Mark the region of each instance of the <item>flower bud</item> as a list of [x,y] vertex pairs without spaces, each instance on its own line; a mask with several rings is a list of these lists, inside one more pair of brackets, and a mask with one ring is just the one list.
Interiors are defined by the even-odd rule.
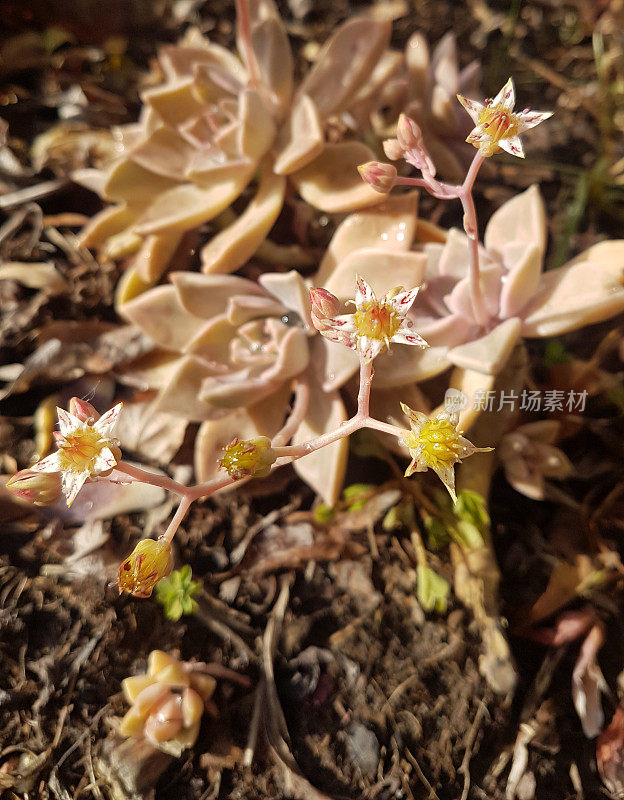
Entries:
[[401,113],[397,125],[397,141],[403,151],[415,149],[421,149],[423,146],[423,136],[422,131],[415,121]]
[[362,179],[376,191],[385,194],[391,190],[397,177],[397,169],[392,165],[379,162],[368,162],[357,167]]
[[15,496],[33,503],[38,506],[45,506],[53,504],[59,500],[62,489],[61,474],[57,472],[49,473],[41,473],[28,470],[21,470],[6,482],[6,488]]
[[389,160],[394,161],[398,160],[403,158],[403,149],[396,138],[394,139],[388,139],[383,142],[383,147],[385,154]]
[[268,475],[277,457],[271,446],[269,437],[261,436],[253,439],[240,441],[236,439],[224,448],[224,455],[219,462],[219,466],[229,473],[231,477],[238,479],[249,477],[264,477]]
[[339,312],[340,306],[340,301],[337,297],[327,290],[322,288],[312,288],[309,293],[311,306],[311,316],[314,327],[321,332],[327,328],[326,320],[335,316]]
[[101,416],[90,403],[77,397],[73,397],[70,401],[69,406],[69,412],[80,419],[83,423],[89,420],[93,421],[97,421]]
[[145,598],[151,596],[154,586],[171,572],[173,567],[173,558],[170,542],[150,539],[146,539],[139,542],[130,556],[120,565],[118,575],[118,584],[120,592],[126,591],[136,597]]

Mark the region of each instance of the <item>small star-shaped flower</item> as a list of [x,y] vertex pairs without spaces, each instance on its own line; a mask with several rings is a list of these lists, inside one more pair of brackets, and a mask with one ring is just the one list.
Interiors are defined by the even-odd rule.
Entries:
[[404,442],[410,453],[411,461],[405,473],[406,478],[417,472],[426,472],[430,468],[434,470],[449,492],[453,500],[456,501],[454,466],[463,459],[479,452],[490,452],[492,447],[478,448],[462,435],[462,431],[457,429],[459,415],[457,411],[443,411],[431,417],[421,412],[414,411],[401,402],[402,409],[408,418],[411,430],[404,435]]
[[56,452],[38,462],[30,468],[32,472],[49,473],[61,473],[62,490],[66,497],[67,505],[71,505],[79,491],[87,480],[108,475],[114,468],[122,456],[117,441],[111,438],[112,431],[117,421],[122,407],[121,402],[96,420],[92,418],[84,419],[58,407],[59,431],[55,435],[58,448]]
[[331,315],[326,312],[339,308],[339,300],[325,290],[312,289],[310,293],[312,308],[312,319],[317,330],[328,339],[343,344],[351,349],[359,351],[367,362],[371,361],[393,342],[421,347],[428,347],[427,342],[419,335],[412,330],[406,316],[418,294],[418,287],[407,291],[399,287],[388,292],[382,298],[377,299],[372,289],[361,276],[356,276],[357,291],[354,303],[356,308],[355,313],[344,315]]
[[552,112],[541,112],[525,109],[521,112],[514,112],[515,94],[513,79],[511,77],[493,100],[486,100],[485,104],[457,95],[460,102],[474,121],[476,126],[465,140],[478,148],[484,157],[493,156],[502,149],[514,156],[525,158],[520,135],[552,116]]

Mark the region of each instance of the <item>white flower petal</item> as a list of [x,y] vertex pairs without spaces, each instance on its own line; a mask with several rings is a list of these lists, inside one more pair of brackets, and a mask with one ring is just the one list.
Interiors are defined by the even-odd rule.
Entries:
[[67,507],[70,507],[82,487],[88,478],[89,477],[87,472],[79,472],[65,471],[62,476],[62,489],[66,497]]
[[94,429],[104,436],[108,436],[112,431],[117,422],[120,413],[124,403],[118,403],[95,422]]
[[520,131],[521,133],[536,126],[552,116],[554,112],[546,112],[531,111],[527,112],[522,112],[517,115],[520,126]]
[[406,327],[402,327],[391,339],[391,342],[422,347],[428,347],[428,343],[418,334]]
[[476,126],[471,132],[466,139],[465,141],[473,144],[482,142],[490,140],[492,137],[484,130],[482,126]]
[[356,280],[357,290],[355,300],[356,307],[358,308],[365,302],[375,301],[376,297],[370,285],[360,275],[356,275]]
[[93,463],[93,474],[100,474],[108,471],[116,466],[117,460],[111,449],[107,447],[104,447],[95,459]]
[[401,292],[389,301],[396,311],[403,316],[405,316],[413,304],[421,287],[416,287],[408,291]]
[[506,83],[493,100],[491,105],[494,106],[501,105],[508,111],[512,111],[515,104],[515,89],[512,77],[510,77]]
[[83,422],[79,418],[59,407],[56,408],[59,422],[59,427],[60,433],[64,436],[83,426]]
[[48,473],[61,472],[60,457],[59,452],[57,451],[38,462],[31,467],[30,470],[35,472]]
[[525,156],[521,140],[519,136],[514,136],[507,138],[503,138],[499,140],[498,145],[504,150],[512,155],[523,159]]
[[462,96],[458,94],[457,97],[459,101],[475,123],[478,123],[479,117],[485,106],[481,103]]

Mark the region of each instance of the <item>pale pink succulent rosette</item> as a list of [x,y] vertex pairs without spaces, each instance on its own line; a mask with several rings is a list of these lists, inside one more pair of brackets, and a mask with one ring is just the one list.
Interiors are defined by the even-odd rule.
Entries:
[[496,454],[504,469],[507,480],[517,491],[532,499],[541,500],[545,498],[548,479],[562,480],[573,474],[574,469],[566,455],[555,444],[562,424],[557,420],[540,420],[535,422],[523,424],[504,436],[496,450]]
[[[423,133],[426,146],[441,175],[448,180],[462,182],[475,150],[465,141],[471,129],[470,122],[457,103],[457,94],[471,98],[480,96],[481,65],[477,60],[460,69],[457,42],[454,34],[449,32],[431,49],[423,33],[415,32],[408,41],[404,53],[388,50],[381,57],[377,67],[350,112],[361,124],[370,117],[377,134],[382,138],[393,134],[395,124],[401,112],[417,122]],[[389,118],[393,125],[387,126]]]
[[[477,393],[490,390],[517,343],[523,338],[555,336],[611,317],[624,310],[624,240],[601,241],[556,270],[542,271],[546,240],[545,208],[538,189],[534,186],[504,204],[492,217],[486,228],[484,247],[480,247],[481,283],[488,318],[484,326],[476,322],[470,296],[468,238],[456,228],[446,232],[419,223],[425,237],[439,240],[415,244],[416,226],[403,219],[400,247],[377,264],[365,247],[367,240],[348,235],[357,227],[357,219],[383,213],[380,208],[351,216],[337,231],[317,280],[340,297],[345,295],[337,288],[357,270],[373,285],[384,281],[389,274],[388,258],[401,259],[401,247],[412,265],[412,280],[389,280],[404,285],[424,283],[409,313],[415,328],[431,346],[424,351],[399,347],[375,360],[375,385],[381,391],[419,383],[453,368],[448,383],[466,394],[470,402],[462,412],[461,425],[466,430],[478,412],[472,406]],[[331,363],[335,356],[328,352],[322,383],[328,390],[335,386],[337,374],[343,380],[346,366]],[[397,221],[386,223],[393,231],[395,248]],[[345,235],[350,239],[351,247],[344,245]],[[314,364],[321,364],[322,358],[314,357]],[[357,366],[351,363],[351,375]]]
[[360,16],[346,21],[328,40],[315,63],[298,87],[294,87],[293,60],[287,35],[273,0],[241,0],[238,4],[237,39],[240,58],[191,30],[179,44],[163,46],[158,55],[164,82],[142,93],[144,104],[139,123],[117,129],[119,156],[106,171],[86,170],[73,177],[93,189],[113,205],[94,217],[81,235],[85,245],[104,248],[109,257],[119,258],[133,254],[132,270],[126,274],[122,295],[128,297],[157,282],[186,232],[220,215],[259,173],[256,192],[244,212],[208,243],[201,256],[205,272],[233,272],[252,256],[267,235],[281,211],[288,178],[305,201],[327,212],[343,212],[379,202],[379,196],[359,180],[356,165],[373,157],[372,151],[360,141],[326,142],[325,131],[328,120],[343,113],[366,82],[389,41],[390,24]]
[[[337,388],[329,392],[323,390],[310,367],[310,344],[317,335],[310,318],[309,287],[297,272],[263,274],[258,283],[236,276],[210,276],[187,272],[172,273],[171,284],[150,290],[121,307],[123,315],[142,329],[160,350],[129,368],[125,376],[159,392],[155,408],[202,424],[195,443],[195,463],[198,480],[207,481],[216,475],[223,448],[235,438],[273,437],[283,426],[291,405],[291,395],[298,379],[306,383],[305,409],[292,441],[297,444],[333,429],[348,418]],[[343,439],[294,463],[294,468],[318,493],[332,503],[337,500],[344,474],[348,443]]]

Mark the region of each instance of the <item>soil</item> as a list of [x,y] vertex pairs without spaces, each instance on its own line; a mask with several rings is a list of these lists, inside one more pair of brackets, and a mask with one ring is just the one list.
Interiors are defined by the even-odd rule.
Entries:
[[[214,698],[219,717],[206,719],[196,746],[168,765],[155,786],[156,800],[253,800],[309,796],[260,738],[252,768],[241,767],[240,754],[247,747],[263,642],[278,596],[287,587],[288,603],[275,658],[275,681],[299,775],[330,798],[418,798],[504,800],[515,741],[524,724],[535,728],[518,798],[603,798],[606,794],[596,770],[595,743],[585,738],[571,700],[571,675],[579,643],[549,649],[520,635],[518,620],[546,587],[555,555],[622,551],[621,503],[616,491],[623,481],[621,403],[593,398],[586,413],[593,423],[566,441],[567,456],[586,470],[567,484],[585,512],[568,518],[561,503],[527,501],[496,475],[490,498],[493,536],[501,573],[501,599],[519,679],[514,695],[495,695],[478,669],[483,648],[478,624],[452,593],[445,614],[426,614],[416,599],[416,557],[407,531],[385,531],[379,521],[349,535],[339,557],[278,565],[263,571],[229,570],[229,555],[255,524],[254,555],[273,556],[294,523],[290,515],[310,509],[314,496],[286,470],[272,485],[242,491],[195,507],[177,535],[177,561],[190,564],[204,588],[199,614],[169,623],[156,602],[121,596],[100,568],[78,577],[66,567],[72,533],[55,520],[19,510],[0,497],[0,796],[11,798],[114,798],[99,763],[117,740],[113,721],[127,710],[119,688],[123,678],[143,671],[152,649],[178,652],[182,658],[225,665],[251,678],[248,689],[223,679]],[[393,44],[400,48],[417,28],[434,43],[450,28],[457,34],[463,65],[478,56],[483,62],[485,92],[493,93],[513,73],[525,104],[558,111],[527,165],[503,159],[477,187],[480,220],[519,189],[539,180],[548,208],[551,267],[603,237],[617,236],[624,211],[620,192],[596,166],[622,158],[622,136],[593,111],[605,96],[596,80],[592,35],[609,12],[617,19],[617,4],[576,2],[478,3],[416,0],[394,24]],[[174,41],[182,23],[161,15],[158,3],[115,3],[96,27],[91,3],[31,3],[28,15],[19,4],[3,2],[11,21],[2,39],[55,26],[71,31],[80,47],[99,47],[113,36],[126,36],[127,68],[120,74],[106,69],[101,60],[77,56],[61,69],[47,59],[0,76],[0,93],[14,145],[24,147],[58,120],[58,107],[50,98],[76,81],[99,87],[107,96],[86,114],[89,125],[102,126],[135,120],[139,108],[138,91],[158,41]],[[114,322],[113,291],[120,272],[113,264],[75,263],[56,251],[55,259],[70,288],[53,297],[0,280],[0,364],[20,363],[34,351],[37,331],[53,320]],[[27,466],[35,451],[32,416],[40,401],[61,386],[53,381],[0,401],[0,450],[4,472]],[[307,41],[321,41],[356,6],[320,1],[301,19],[302,3],[280,3],[300,56]],[[613,689],[624,660],[619,577],[593,598],[608,628],[600,665]],[[231,45],[233,10],[227,1],[175,5],[178,15],[198,21],[218,42]],[[132,514],[102,523],[109,566],[121,560],[146,524],[145,514]],[[92,214],[98,207],[91,194],[69,185],[39,202],[46,217],[66,212]],[[586,359],[619,320],[562,339],[569,352]],[[354,458],[348,481],[384,480],[378,461]],[[448,225],[461,223],[456,210],[425,199],[420,212]],[[454,574],[447,549],[431,554],[431,567],[452,583]],[[266,531],[261,523],[275,508],[281,509]],[[535,363],[544,354],[541,343],[529,349]],[[616,701],[608,697],[604,707],[609,721]],[[616,374],[619,363],[614,355],[604,366]],[[225,636],[216,618],[243,640]],[[42,232],[41,253],[51,249]],[[622,97],[610,95],[615,112]]]

